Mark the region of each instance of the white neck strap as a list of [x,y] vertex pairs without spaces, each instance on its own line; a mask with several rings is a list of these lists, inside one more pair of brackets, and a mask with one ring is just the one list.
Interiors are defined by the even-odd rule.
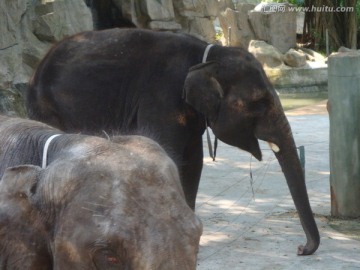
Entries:
[[[214,147],[215,151],[213,151],[212,144],[210,138],[208,127],[209,127],[207,122],[207,118],[205,116],[205,121],[207,136],[207,141],[209,150],[209,154],[211,158],[215,161],[216,151],[216,145],[218,144],[214,144]],[[214,47],[214,44],[208,44],[206,48],[205,49],[203,56],[202,63],[206,63],[207,58],[210,50],[213,45]]]
[[49,146],[52,140],[57,137],[61,135],[62,134],[57,134],[50,136],[45,143],[43,151],[42,164],[42,168],[45,169],[47,165],[47,154]]
[[202,63],[206,63],[207,58],[211,47],[215,45],[214,44],[210,44],[208,45],[207,45],[206,49],[205,49],[202,61]]

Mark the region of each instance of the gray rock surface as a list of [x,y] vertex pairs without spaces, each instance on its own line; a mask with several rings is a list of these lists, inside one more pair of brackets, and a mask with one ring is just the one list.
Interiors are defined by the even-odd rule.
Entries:
[[272,84],[279,93],[305,93],[322,92],[327,91],[327,82],[328,78],[327,71],[327,65],[323,56],[309,49],[291,49],[284,55],[278,50],[274,46],[270,45],[263,41],[256,40],[252,40],[249,45],[248,49],[260,62],[263,66],[266,74]]
[[[285,53],[291,48],[296,47],[296,14],[289,11],[287,5],[281,4],[284,6],[279,6],[278,10],[274,12],[270,12],[271,9],[265,8],[263,4],[260,8],[257,5],[257,9],[250,12],[249,17],[250,22],[255,33],[256,39],[263,40],[272,45],[276,47],[281,53]],[[284,10],[281,8],[284,7]]]
[[271,45],[261,40],[251,40],[248,49],[250,53],[252,53],[263,66],[265,68],[272,68],[279,67],[283,65],[283,55],[278,49]]
[[306,66],[305,67],[295,68],[282,68],[266,69],[265,71],[270,81],[277,91],[281,93],[297,93],[301,92],[303,93],[318,92],[327,91],[327,84],[328,78],[327,67],[316,67],[314,68]]
[[[97,13],[87,6],[98,2],[91,0],[74,1],[70,0],[12,0],[10,1],[0,1],[0,113],[25,115],[23,103],[23,98],[27,83],[38,63],[42,59],[53,43],[76,33],[93,29],[97,19]],[[184,0],[180,1],[168,0],[147,0],[143,1],[123,0],[112,0],[111,5],[107,11],[112,13],[115,9],[117,15],[138,27],[154,29],[154,30],[179,31],[192,34],[209,42],[215,42],[215,28],[213,22],[218,15],[219,6],[217,0],[204,1],[198,0]]]
[[51,1],[13,0],[11,1],[0,1],[0,109],[0,113],[24,115],[23,101],[23,97],[27,82],[37,64],[52,44],[52,43],[72,34],[83,31],[92,29],[92,19],[90,11],[83,1],[59,0]]
[[321,62],[325,63],[327,59],[327,58],[322,55],[319,53],[310,49],[306,48],[301,48],[297,50],[299,51],[303,51],[301,52],[305,53],[307,60],[313,62]]
[[176,19],[181,25],[182,31],[193,35],[208,42],[215,42],[215,38],[216,34],[214,24],[213,22],[218,15],[219,11],[219,6],[217,0],[210,0],[206,1],[198,0],[187,0],[177,1],[173,0],[173,3],[175,11]]
[[[116,22],[125,25],[164,31],[182,32],[191,34],[210,43],[216,43],[220,36],[219,31],[223,28],[222,44],[247,48],[263,64],[264,68],[271,68],[290,69],[283,61],[292,66],[301,66],[303,62],[303,55],[297,63],[292,62],[292,53],[285,57],[281,54],[295,46],[296,16],[288,12],[255,12],[251,11],[259,1],[204,0],[111,0],[105,8],[104,18],[106,23]],[[100,0],[10,0],[0,2],[0,113],[25,115],[23,101],[26,85],[38,64],[52,45],[67,36],[98,27],[99,12],[94,11],[94,4],[98,9]],[[306,49],[300,49],[297,54],[303,52],[307,60],[316,62],[320,60],[325,63],[325,58],[316,52]],[[231,37],[228,37],[228,28],[231,28]]]
[[171,0],[146,0],[142,1],[124,0],[112,0],[114,5],[121,14],[122,17],[132,22],[136,27],[154,29],[152,30],[173,31],[179,31],[192,34],[209,42],[215,42],[215,31],[213,23],[214,19],[218,16],[219,8],[218,0],[200,1],[202,0],[183,0],[179,1]]
[[304,52],[295,50],[296,49],[291,49],[287,52],[286,52],[283,59],[285,64],[291,67],[301,67],[306,65],[306,56]]
[[[235,46],[241,46],[247,48],[251,40],[256,38],[255,37],[248,19],[248,12],[252,10],[256,6],[251,4],[237,4],[237,10],[234,10],[228,7],[225,11],[221,12],[219,18],[221,26],[224,32],[225,39],[230,43],[226,45]],[[228,30],[230,27],[230,33]]]
[[173,0],[154,0],[138,1],[136,2],[132,0],[112,0],[115,6],[121,14],[122,17],[132,22],[136,27],[143,28],[149,28],[155,30],[181,30],[181,25],[175,21],[175,12],[173,2]]
[[235,7],[234,2],[231,0],[219,0],[218,7],[219,5],[219,11],[222,12],[226,10],[228,8],[233,9],[234,11]]

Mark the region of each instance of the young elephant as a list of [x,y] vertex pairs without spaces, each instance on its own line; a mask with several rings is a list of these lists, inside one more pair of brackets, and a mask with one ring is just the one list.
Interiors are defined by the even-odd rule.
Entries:
[[[140,136],[115,137],[114,142],[98,137],[62,134],[57,130],[38,122],[0,116],[0,154],[2,179],[0,185],[0,269],[177,269],[195,269],[199,241],[202,230],[202,224],[187,205],[181,187],[177,169],[173,162],[157,144],[151,140]],[[47,165],[44,169],[38,166],[43,156],[47,156]],[[48,138],[57,133],[61,134],[49,143]],[[48,145],[47,153],[43,152],[44,145]]]

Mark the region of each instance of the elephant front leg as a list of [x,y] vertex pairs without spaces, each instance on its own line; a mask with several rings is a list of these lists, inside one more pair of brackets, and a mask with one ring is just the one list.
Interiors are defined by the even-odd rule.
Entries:
[[191,209],[195,210],[195,206],[196,198],[200,181],[203,164],[203,152],[202,137],[200,137],[192,140],[185,148],[183,154],[182,164],[180,167],[180,174],[183,190],[185,194],[186,200]]

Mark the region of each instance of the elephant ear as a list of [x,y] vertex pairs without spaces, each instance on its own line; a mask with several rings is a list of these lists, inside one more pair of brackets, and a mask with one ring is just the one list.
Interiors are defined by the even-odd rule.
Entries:
[[0,194],[6,194],[6,196],[14,198],[16,197],[23,198],[31,198],[36,191],[40,173],[42,169],[40,167],[31,165],[20,165],[22,166],[12,167],[7,169],[4,174],[0,182]]
[[223,97],[223,90],[220,84],[215,77],[219,68],[219,64],[215,62],[208,62],[191,67],[187,76],[185,80],[183,92],[183,97],[187,103],[194,107],[198,111],[204,115],[211,120],[216,118],[222,97]]

